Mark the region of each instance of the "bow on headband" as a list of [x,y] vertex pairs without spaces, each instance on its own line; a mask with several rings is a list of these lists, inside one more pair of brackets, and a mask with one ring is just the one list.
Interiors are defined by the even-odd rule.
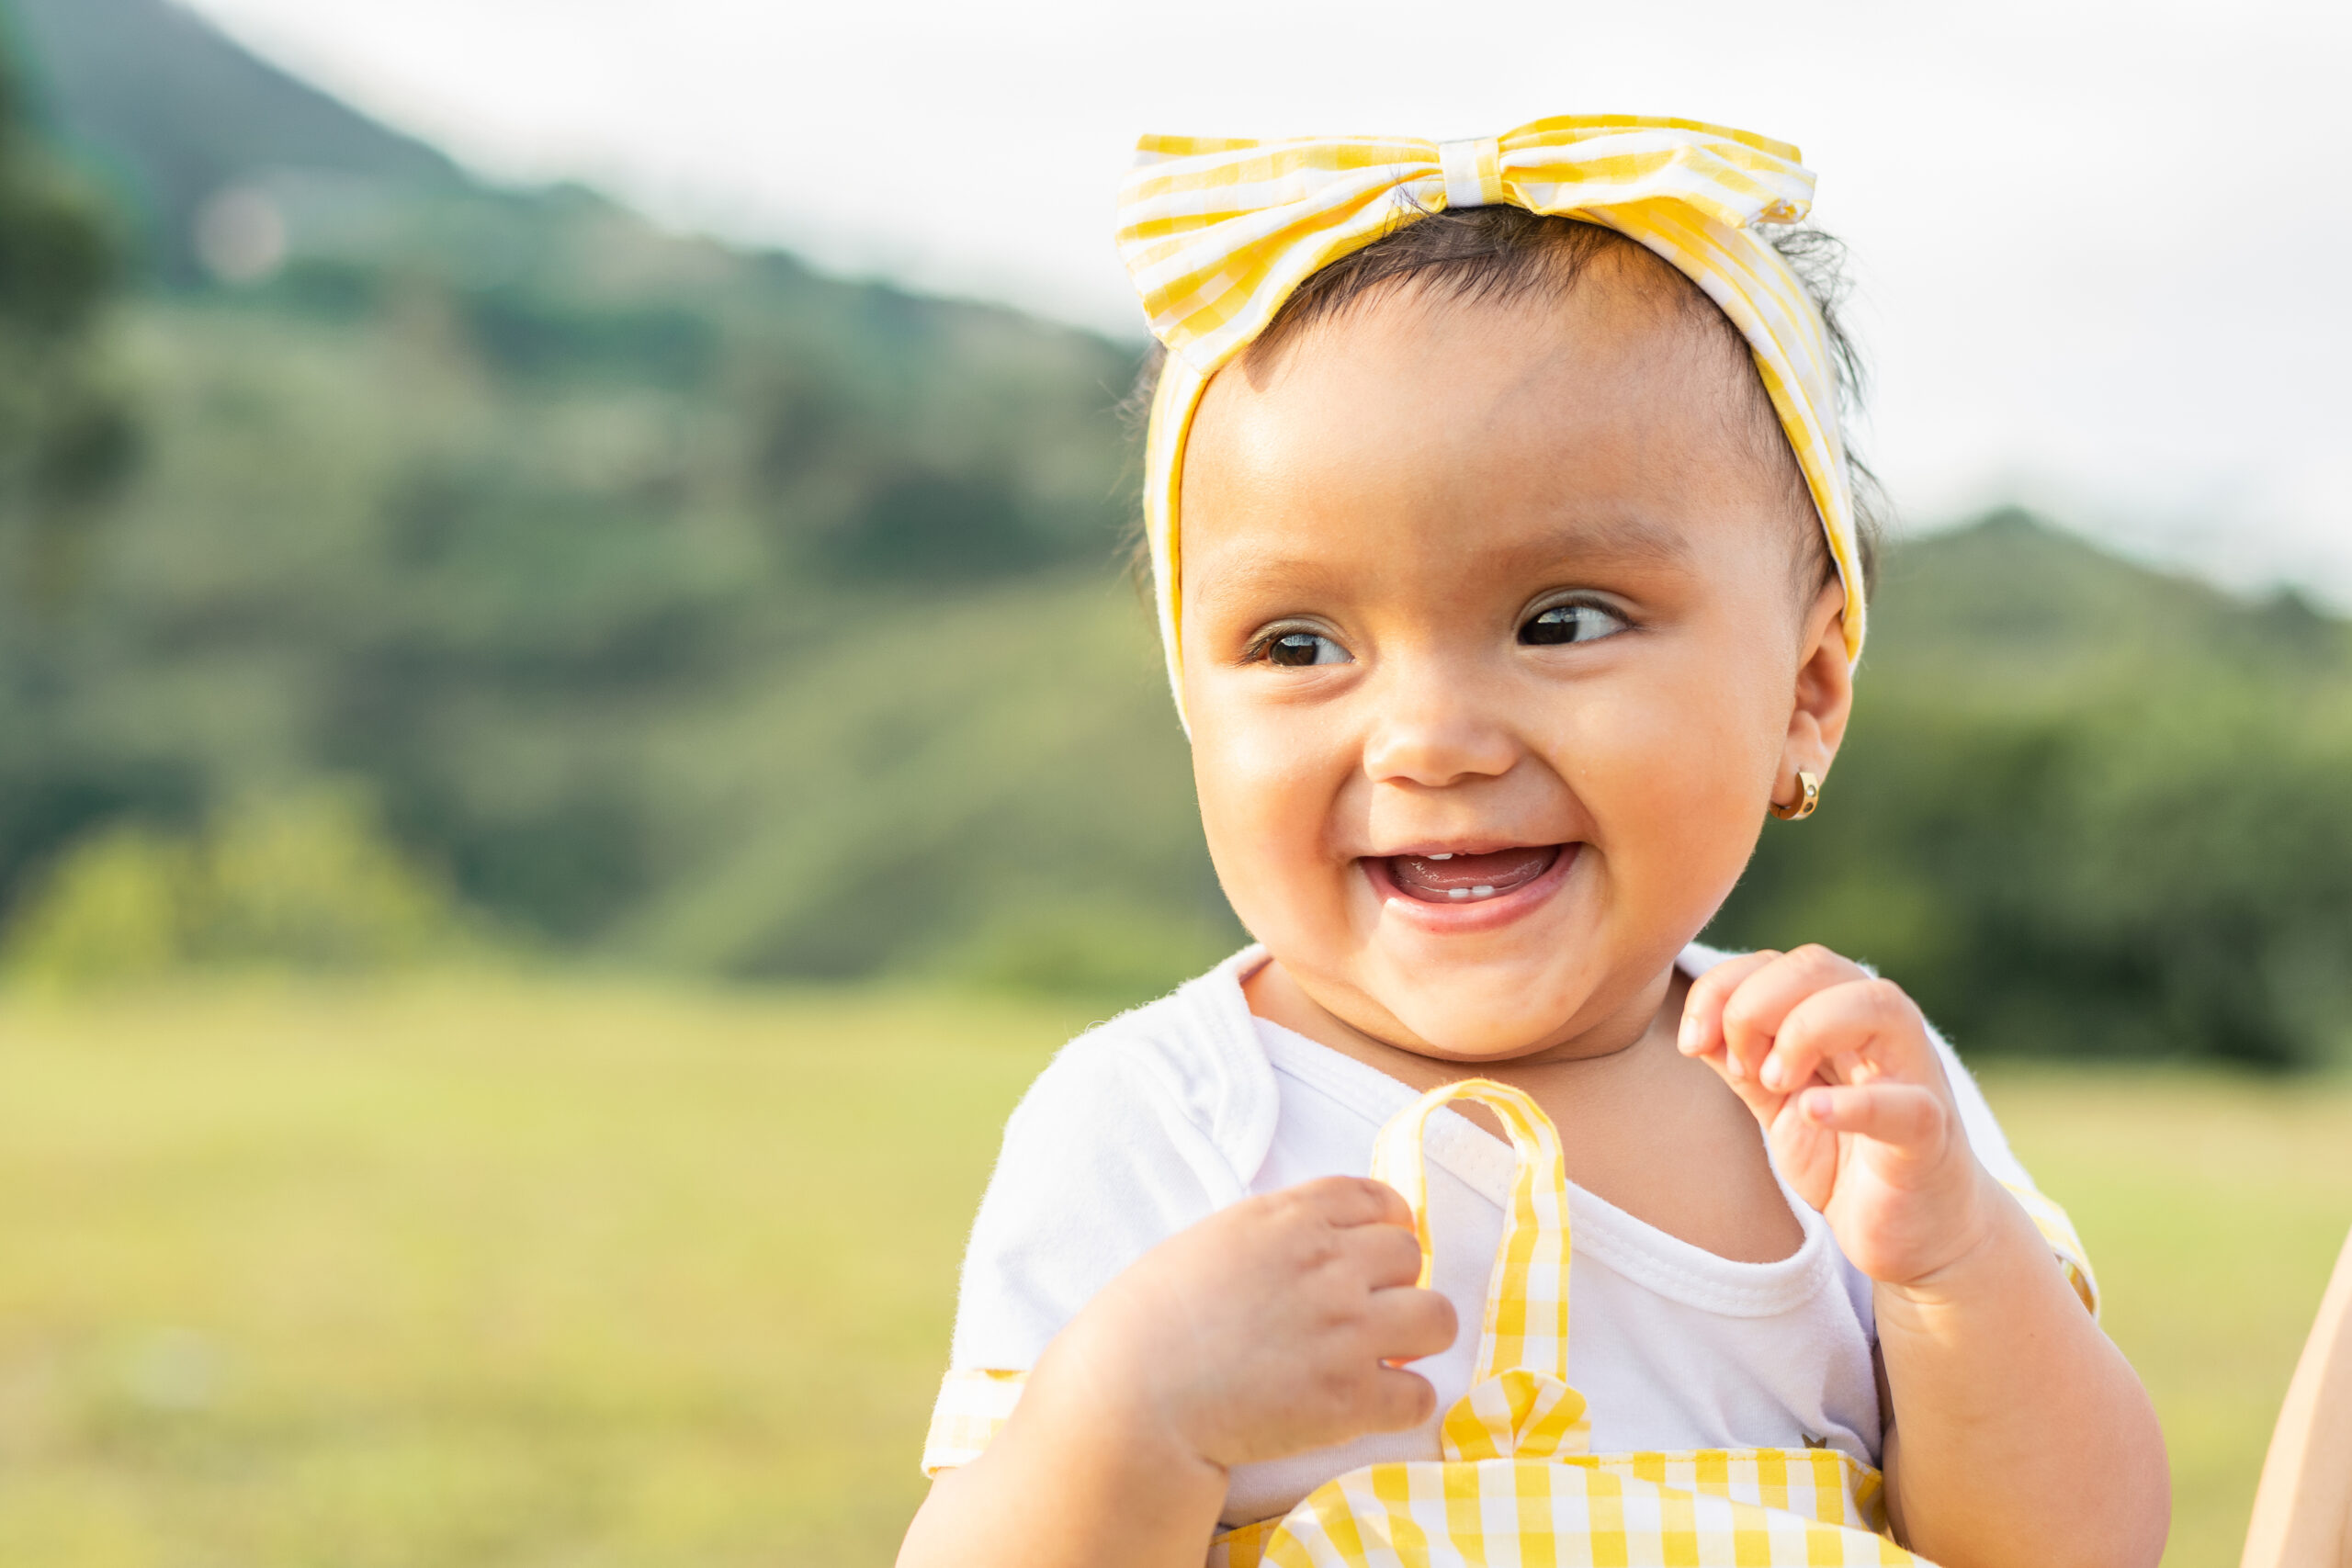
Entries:
[[1305,138],[1279,141],[1146,136],[1119,196],[1118,247],[1168,358],[1155,399],[1147,446],[1146,516],[1163,643],[1181,715],[1179,481],[1188,429],[1210,378],[1265,329],[1295,289],[1319,268],[1436,209],[1505,204],[1608,226],[1647,247],[1698,284],[1741,332],[1814,498],[1846,595],[1844,631],[1849,658],[1860,657],[1865,609],[1849,472],[1838,423],[1838,378],[1823,319],[1786,263],[1755,226],[1797,222],[1809,209],[1814,181],[1792,145],[1687,119],[1580,115],[1540,120],[1498,137],[1438,143],[1413,138]]

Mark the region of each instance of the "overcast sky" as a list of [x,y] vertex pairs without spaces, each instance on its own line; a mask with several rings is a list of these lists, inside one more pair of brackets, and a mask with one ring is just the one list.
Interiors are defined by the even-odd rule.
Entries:
[[1870,0],[1417,4],[1234,0],[1145,7],[1102,0],[194,0],[248,45],[500,179],[584,178],[670,221],[798,249],[824,265],[995,299],[1136,336],[1142,325],[1109,243],[1111,194],[1138,132],[1488,134],[1549,113],[1608,110],[1708,118],[1798,142],[1820,180],[1815,218],[1854,247],[1860,326],[1878,379],[1863,444],[1916,523],[2015,496],[2141,551],[2247,583],[2299,580],[2352,606],[2352,195],[2342,107],[2352,95],[2352,6],[2294,0],[1972,0],[1964,6]]

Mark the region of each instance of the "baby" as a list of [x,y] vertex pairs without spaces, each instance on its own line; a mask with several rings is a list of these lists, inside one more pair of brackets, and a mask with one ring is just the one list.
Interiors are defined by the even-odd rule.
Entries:
[[1592,1452],[1829,1449],[1883,1472],[1888,1529],[1945,1564],[2154,1564],[2169,1517],[2162,1438],[2133,1372],[2096,1325],[2089,1273],[2061,1213],[2034,1191],[1971,1080],[1896,984],[1819,946],[1727,956],[1693,944],[1750,858],[1766,816],[1810,813],[1849,719],[1865,581],[1837,412],[1838,344],[1820,296],[1759,231],[1802,216],[1810,179],[1778,143],[1681,121],[1552,120],[1485,142],[1148,142],[1123,237],[1170,355],[1155,406],[1148,502],[1162,618],[1208,845],[1227,897],[1260,945],[1061,1052],[1014,1114],[967,1253],[954,1353],[925,1463],[937,1479],[901,1550],[900,1568],[1058,1563],[1192,1568],[1348,1471],[1439,1455],[1441,1417],[1466,1391],[1514,1166],[1488,1111],[1438,1111],[1427,1123],[1430,1282],[1405,1200],[1366,1175],[1379,1128],[1434,1087],[1478,1077],[1523,1092],[1559,1132],[1574,1234],[1568,1380],[1587,1401]]

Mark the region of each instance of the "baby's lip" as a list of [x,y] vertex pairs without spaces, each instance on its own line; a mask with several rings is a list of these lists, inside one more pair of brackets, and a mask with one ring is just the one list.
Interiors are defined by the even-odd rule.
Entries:
[[1566,846],[1557,843],[1455,850],[1442,849],[1393,853],[1381,858],[1396,890],[1421,902],[1459,903],[1494,898],[1537,880],[1555,863]]
[[1510,839],[1494,838],[1475,840],[1429,840],[1372,851],[1366,858],[1386,859],[1401,856],[1435,858],[1483,854],[1531,847],[1522,841]]

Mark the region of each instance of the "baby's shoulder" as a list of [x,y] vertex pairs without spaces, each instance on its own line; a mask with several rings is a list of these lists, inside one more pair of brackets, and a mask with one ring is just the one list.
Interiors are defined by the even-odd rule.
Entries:
[[[1168,997],[1088,1030],[1065,1046],[1032,1085],[1009,1122],[967,1247],[956,1353],[957,1366],[1025,1368],[1085,1303],[1152,1246],[1243,1197],[1272,1133],[1275,1094],[1270,1067],[1255,1047],[1233,966],[1223,965]],[[1245,1034],[1237,1041],[1230,1014],[1239,1010]]]
[[1256,1035],[1239,984],[1254,954],[1246,951],[1159,999],[1092,1027],[1066,1044],[1032,1085],[1007,1127],[1006,1149],[1045,1139],[1064,1147],[1089,1145],[1107,1156],[1148,1158],[1153,1152],[1180,1151],[1191,1165],[1211,1160],[1229,1181],[1246,1185],[1272,1139],[1279,1106],[1274,1075]]

